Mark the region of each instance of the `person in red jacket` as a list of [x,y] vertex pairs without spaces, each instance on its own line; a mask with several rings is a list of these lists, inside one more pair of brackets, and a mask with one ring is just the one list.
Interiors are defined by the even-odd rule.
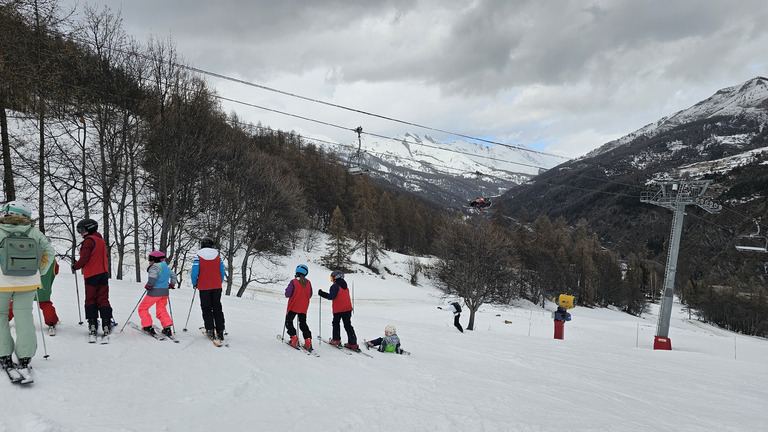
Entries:
[[330,278],[333,283],[328,293],[321,290],[318,291],[318,295],[332,301],[333,318],[332,321],[332,338],[330,342],[333,345],[339,345],[341,341],[340,326],[340,321],[343,321],[345,330],[347,334],[348,342],[344,346],[355,351],[359,349],[355,332],[351,322],[351,317],[353,309],[349,290],[342,271],[336,270],[331,273]]
[[89,327],[89,331],[92,336],[96,335],[98,324],[98,317],[101,316],[102,329],[105,336],[109,335],[112,322],[113,312],[109,300],[109,267],[107,255],[107,246],[101,234],[97,232],[99,223],[92,219],[82,219],[76,226],[77,231],[83,238],[80,248],[79,260],[72,265],[73,272],[82,269],[85,283],[85,299],[84,304],[85,314]]
[[193,263],[190,276],[191,282],[194,288],[198,289],[200,296],[200,302],[204,324],[208,337],[212,340],[224,341],[225,323],[221,300],[223,282],[226,278],[225,267],[219,251],[215,249],[215,241],[210,237],[204,237],[201,241],[201,249],[197,252],[197,256]]
[[287,311],[285,319],[285,326],[290,337],[290,344],[297,347],[298,341],[297,331],[293,324],[294,317],[298,316],[300,329],[304,338],[304,348],[310,351],[312,350],[312,335],[306,321],[306,316],[310,301],[313,293],[311,283],[306,277],[308,273],[308,267],[302,263],[295,269],[295,278],[290,281],[285,291],[285,296],[288,300]]

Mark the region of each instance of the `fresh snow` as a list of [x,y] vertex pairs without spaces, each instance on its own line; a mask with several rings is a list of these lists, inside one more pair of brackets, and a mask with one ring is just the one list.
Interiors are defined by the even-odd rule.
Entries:
[[[109,345],[87,344],[87,328],[78,325],[75,275],[60,274],[54,284],[53,301],[62,320],[55,337],[46,337],[47,361],[42,342],[33,361],[36,383],[27,388],[0,381],[0,432],[109,430],[116,431],[703,431],[757,431],[765,427],[763,418],[768,402],[768,340],[731,333],[690,319],[679,305],[673,310],[670,332],[673,351],[652,350],[656,313],[637,318],[614,310],[575,307],[572,321],[565,324],[565,340],[553,340],[552,302],[544,309],[523,301],[511,307],[483,306],[476,316],[476,330],[460,333],[452,326],[452,316],[436,308],[449,302],[423,277],[415,288],[406,282],[407,257],[390,252],[379,265],[380,276],[361,268],[346,277],[356,297],[353,323],[360,341],[381,336],[386,325],[394,324],[410,357],[369,351],[375,358],[344,354],[316,340],[330,337],[331,303],[314,295],[308,317],[319,357],[308,356],[282,345],[274,336],[282,331],[286,300],[282,293],[297,264],[308,263],[313,289],[329,290],[329,270],[317,265],[319,253],[308,255],[297,251],[274,273],[285,277],[275,284],[260,285],[250,298],[223,297],[230,347],[216,348],[200,332],[199,297],[195,297],[187,332],[183,332],[193,293],[188,284],[171,292],[171,304],[180,343],[154,340],[129,327],[118,332],[142,295],[143,283],[110,280],[110,297],[119,326]],[[469,315],[465,311],[461,322],[466,326]],[[81,300],[83,277],[78,274]]]

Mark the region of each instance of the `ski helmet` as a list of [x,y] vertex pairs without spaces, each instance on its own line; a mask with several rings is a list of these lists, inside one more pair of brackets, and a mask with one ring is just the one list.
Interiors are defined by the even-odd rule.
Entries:
[[29,206],[26,202],[22,201],[10,201],[2,206],[1,210],[3,215],[7,216],[12,215],[17,215],[25,217],[31,219],[31,211]]
[[385,328],[385,334],[386,336],[390,336],[394,334],[396,334],[396,329],[394,325],[387,325]]
[[302,264],[301,264],[296,268],[295,272],[297,277],[301,275],[306,276],[308,273],[308,268],[306,265]]
[[154,262],[160,262],[165,260],[166,256],[163,252],[159,251],[154,251],[149,254],[148,259],[149,261]]
[[214,248],[215,246],[215,242],[212,238],[208,237],[204,237],[201,241],[201,248]]
[[339,270],[336,270],[331,273],[330,278],[332,282],[336,280],[337,279],[342,279],[344,278],[344,274],[343,272]]
[[95,220],[91,219],[83,219],[76,225],[76,229],[79,234],[86,234],[84,233],[93,234],[98,230],[98,224]]

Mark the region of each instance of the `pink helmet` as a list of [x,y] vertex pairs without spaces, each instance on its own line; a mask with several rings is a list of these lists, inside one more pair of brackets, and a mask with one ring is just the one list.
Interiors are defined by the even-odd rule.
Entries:
[[149,254],[148,259],[149,261],[156,262],[160,262],[165,260],[166,256],[163,252],[159,251],[154,251]]

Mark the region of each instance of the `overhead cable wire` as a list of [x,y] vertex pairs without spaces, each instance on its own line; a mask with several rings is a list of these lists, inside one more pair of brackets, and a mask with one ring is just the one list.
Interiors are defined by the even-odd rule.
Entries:
[[[497,145],[518,150],[557,158],[565,160],[570,160],[570,158],[550,153],[539,151],[518,145],[503,143],[437,128],[370,112],[305,96],[237,78],[192,66],[179,63],[173,64],[180,68],[196,72],[200,74],[213,77],[280,94],[356,113],[377,118],[446,134],[489,144]],[[147,59],[152,60],[150,56],[144,55],[134,52],[130,52],[117,48],[111,47],[106,49],[108,49]],[[92,42],[81,38],[76,38],[72,35],[66,35],[52,31],[52,33],[68,37],[75,40],[93,45]]]

